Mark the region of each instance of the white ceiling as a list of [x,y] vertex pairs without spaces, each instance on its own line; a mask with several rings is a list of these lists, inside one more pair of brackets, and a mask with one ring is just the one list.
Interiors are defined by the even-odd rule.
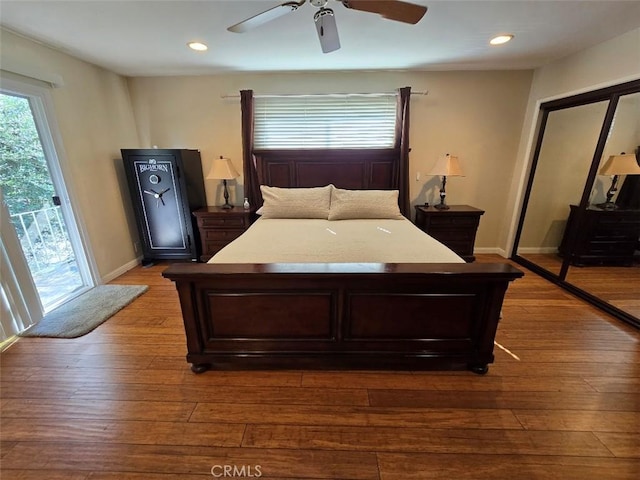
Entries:
[[[329,54],[322,54],[313,20],[316,8],[307,3],[294,12],[244,34],[227,32],[227,27],[279,4],[280,0],[137,1],[99,0],[58,1],[54,0],[0,0],[0,23],[3,27],[57,48],[77,57],[127,76],[183,75],[243,71],[368,70],[457,70],[522,69],[534,68],[640,27],[640,1],[504,0],[500,1],[412,0],[429,8],[424,18],[414,26],[384,19],[374,14],[349,10],[335,0],[330,0],[328,6],[334,10],[342,48]],[[488,40],[498,33],[511,33],[516,36],[510,43],[497,47],[488,46]],[[192,52],[185,43],[197,39],[209,45],[209,51],[202,53]]]

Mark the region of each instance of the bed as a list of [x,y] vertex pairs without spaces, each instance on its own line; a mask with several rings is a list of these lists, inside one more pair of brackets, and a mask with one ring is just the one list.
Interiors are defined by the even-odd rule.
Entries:
[[[467,263],[443,245],[422,232],[397,211],[397,189],[392,158],[383,153],[306,154],[271,151],[255,156],[263,192],[285,196],[330,188],[329,215],[323,219],[325,205],[313,198],[302,199],[294,209],[322,209],[315,219],[308,211],[299,218],[280,218],[269,214],[273,199],[264,197],[263,215],[241,236],[204,264],[174,263],[162,275],[174,281],[179,295],[187,342],[187,360],[196,374],[211,369],[283,368],[306,369],[397,369],[408,370],[435,369],[466,369],[482,374],[494,360],[493,347],[504,296],[510,283],[524,273],[507,263]],[[382,206],[366,200],[395,194],[396,210],[366,218],[371,210],[387,209],[387,199]],[[343,201],[336,202],[336,191]]]

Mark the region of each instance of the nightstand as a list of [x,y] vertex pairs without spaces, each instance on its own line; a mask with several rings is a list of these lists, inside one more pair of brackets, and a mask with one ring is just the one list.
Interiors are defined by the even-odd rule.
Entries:
[[485,211],[466,205],[452,205],[446,210],[440,210],[431,206],[427,207],[416,205],[416,226],[448,247],[468,262],[472,262],[476,259],[473,253],[476,234],[480,219]]
[[196,218],[201,240],[202,252],[200,259],[202,262],[206,262],[216,253],[233,240],[238,237],[251,225],[254,216],[254,212],[250,210],[246,210],[241,207],[235,207],[232,209],[225,209],[215,206],[209,206],[194,211],[193,214]]
[[569,250],[568,241],[568,234],[576,228],[578,211],[578,205],[570,205],[570,212],[559,252],[562,257],[569,255],[571,259],[571,265],[577,266],[594,265],[619,265],[632,266],[637,257],[633,256],[637,248],[640,235],[640,210],[626,210],[622,209],[610,210],[603,210],[593,206],[588,207],[585,211],[580,230],[577,234],[572,250]]

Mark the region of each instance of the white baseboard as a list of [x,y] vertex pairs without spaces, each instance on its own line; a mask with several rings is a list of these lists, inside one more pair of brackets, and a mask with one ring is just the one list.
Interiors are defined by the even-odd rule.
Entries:
[[505,250],[501,248],[495,247],[485,247],[483,248],[474,248],[474,254],[496,254],[501,256],[505,258],[509,258],[508,257]]
[[102,282],[107,283],[139,265],[141,263],[142,257],[137,257],[137,258],[127,263],[115,270],[102,277]]

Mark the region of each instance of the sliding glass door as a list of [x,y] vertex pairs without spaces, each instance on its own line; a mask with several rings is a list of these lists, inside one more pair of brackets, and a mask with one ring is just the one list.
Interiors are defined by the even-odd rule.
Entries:
[[[43,314],[88,289],[94,284],[85,250],[80,237],[64,182],[42,98],[35,91],[27,92],[19,87],[8,90],[4,81],[0,93],[0,187],[2,191],[2,213],[3,218],[2,239],[3,248],[13,273],[9,275],[17,285],[11,287],[3,277],[3,296],[13,298],[14,304],[16,295],[23,297],[24,308],[30,312],[28,324],[36,322]],[[18,325],[8,329],[16,330],[22,328]],[[19,311],[15,304],[10,308]]]

